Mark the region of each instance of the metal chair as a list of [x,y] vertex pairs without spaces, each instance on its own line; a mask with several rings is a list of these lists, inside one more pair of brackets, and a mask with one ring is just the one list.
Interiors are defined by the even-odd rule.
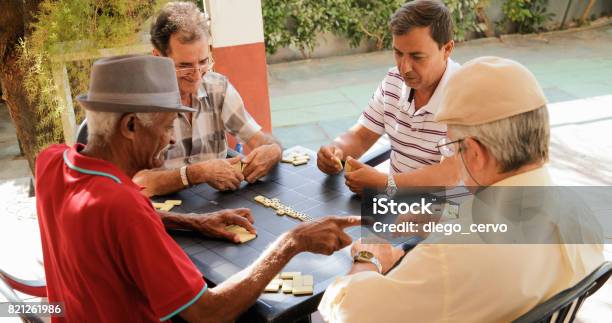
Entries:
[[86,146],[87,142],[88,130],[87,124],[87,120],[85,118],[82,123],[79,125],[76,136],[76,142],[78,143],[85,144]]
[[11,288],[20,292],[26,294],[38,297],[47,297],[46,286],[46,282],[44,279],[38,280],[27,280],[21,279],[12,275],[1,269],[0,270],[0,279],[3,279]]
[[612,262],[604,262],[601,266],[574,286],[559,293],[547,301],[537,306],[514,321],[514,323],[538,323],[542,322],[559,323],[572,322],[585,299],[593,294],[602,286],[603,286],[612,274]]
[[[0,277],[0,293],[8,302],[13,304],[18,303],[22,303],[23,301],[17,295],[9,282],[5,281],[5,277],[3,273]],[[37,316],[30,314],[24,314],[22,313],[18,315],[24,322],[41,323],[45,322]]]

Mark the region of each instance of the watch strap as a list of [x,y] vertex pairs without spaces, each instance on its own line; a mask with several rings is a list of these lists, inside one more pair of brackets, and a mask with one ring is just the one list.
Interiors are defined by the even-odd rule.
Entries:
[[360,252],[359,252],[354,256],[353,260],[354,262],[369,263],[374,264],[377,269],[378,273],[382,274],[383,270],[382,265],[378,259],[374,256],[368,258],[364,257],[360,257]]
[[185,187],[191,186],[190,185],[187,175],[187,167],[188,167],[187,165],[180,168],[180,175],[182,183]]

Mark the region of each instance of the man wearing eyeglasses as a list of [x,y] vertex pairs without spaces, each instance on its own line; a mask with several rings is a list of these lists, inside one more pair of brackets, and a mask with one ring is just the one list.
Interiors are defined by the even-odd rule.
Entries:
[[[550,128],[545,96],[534,75],[518,62],[498,57],[480,57],[465,63],[449,80],[443,93],[436,121],[448,124],[448,138],[439,144],[443,155],[457,157],[456,167],[463,181],[475,195],[460,206],[459,217],[446,223],[460,226],[462,230],[453,234],[432,233],[399,261],[402,254],[388,244],[355,243],[352,248],[355,261],[348,275],[338,279],[327,288],[318,309],[326,322],[403,322],[409,320],[415,322],[510,322],[556,294],[576,284],[603,263],[603,230],[589,209],[581,207],[581,197],[574,192],[560,193],[546,167],[549,155]],[[492,225],[508,223],[508,232],[473,232],[475,225]]]
[[[272,136],[264,133],[254,119],[248,113],[238,92],[229,82],[225,76],[211,71],[214,63],[210,52],[209,35],[206,16],[192,2],[171,2],[162,8],[151,27],[151,41],[154,47],[153,54],[159,56],[167,56],[174,61],[181,97],[182,104],[195,109],[195,113],[180,113],[175,122],[175,131],[176,143],[168,151],[164,169],[148,170],[142,171],[135,176],[134,181],[144,187],[143,193],[150,195],[162,195],[174,192],[192,185],[206,183],[218,190],[236,190],[244,179],[251,183],[266,174],[281,158],[281,146]],[[225,133],[230,133],[252,150],[242,161],[246,165],[242,172],[232,166],[242,158],[237,157],[226,159],[228,147]]]
[[[417,186],[452,186],[458,182],[458,174],[452,164],[454,159],[444,159],[436,147],[438,141],[446,136],[446,126],[433,120],[439,105],[441,93],[448,79],[460,66],[449,58],[454,47],[452,18],[448,9],[440,1],[428,0],[416,0],[403,5],[392,17],[390,23],[396,67],[390,69],[362,114],[357,124],[326,146],[321,147],[318,153],[317,163],[320,170],[328,174],[335,174],[343,170],[339,161],[345,160],[354,170],[345,174],[347,186],[353,191],[360,194],[365,187],[387,188],[388,193],[392,194],[398,187]],[[390,171],[388,175],[355,160],[364,154],[381,136],[385,134],[389,136],[392,151],[390,157]]]

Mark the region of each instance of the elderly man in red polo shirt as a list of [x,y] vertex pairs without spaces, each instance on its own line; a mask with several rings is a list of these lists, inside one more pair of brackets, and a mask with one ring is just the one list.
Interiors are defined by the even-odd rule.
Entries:
[[[180,248],[165,231],[162,222],[149,201],[130,178],[141,169],[161,167],[164,153],[173,140],[173,124],[178,112],[194,110],[182,106],[172,61],[167,58],[148,56],[122,56],[97,61],[93,66],[89,93],[77,98],[87,111],[90,130],[87,146],[53,145],[39,155],[36,166],[36,193],[49,301],[65,303],[65,317],[53,321],[96,322],[165,321],[178,314],[189,321],[230,322],[254,302],[272,278],[297,254],[304,251],[329,254],[350,244],[351,238],[343,232],[343,228],[360,223],[358,217],[332,217],[300,225],[278,238],[254,264],[233,279],[209,289],[198,270]],[[219,235],[227,224],[236,224],[255,232],[249,210],[238,212],[215,213],[205,225],[211,236]]]

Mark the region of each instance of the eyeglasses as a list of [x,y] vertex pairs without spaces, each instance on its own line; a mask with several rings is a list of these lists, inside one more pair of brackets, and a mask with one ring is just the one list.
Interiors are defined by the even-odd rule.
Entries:
[[456,150],[456,145],[457,143],[461,143],[465,138],[460,139],[453,141],[452,142],[450,138],[445,137],[440,140],[439,141],[436,147],[444,157],[451,157],[455,155],[458,150],[457,148]]
[[209,71],[212,71],[214,65],[214,61],[212,57],[208,57],[203,65],[200,65],[196,67],[184,68],[175,68],[176,73],[178,77],[183,77],[193,75],[196,71],[201,75]]

